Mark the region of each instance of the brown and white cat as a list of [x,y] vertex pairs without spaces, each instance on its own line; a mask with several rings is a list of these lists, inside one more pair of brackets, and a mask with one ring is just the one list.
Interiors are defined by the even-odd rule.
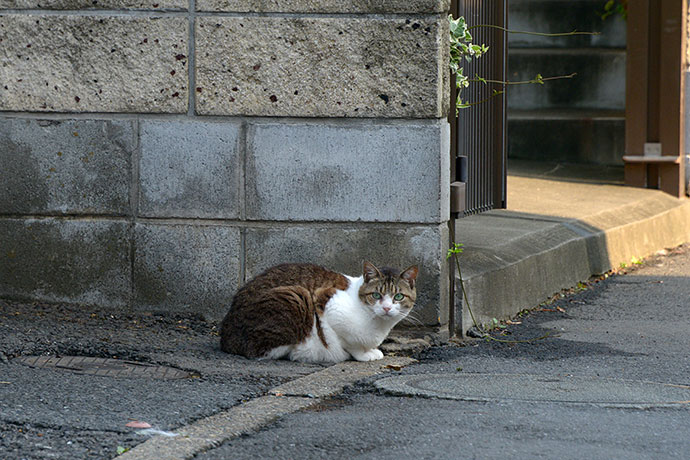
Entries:
[[416,280],[419,269],[414,265],[401,272],[387,267],[377,268],[369,262],[363,262],[363,276],[352,277],[331,271],[317,265],[305,264],[284,264],[273,267],[249,281],[235,295],[230,309],[221,324],[221,349],[226,352],[256,358],[288,359],[305,362],[338,362],[353,358],[359,361],[380,360],[384,355],[378,348],[395,324],[407,316],[416,301]]

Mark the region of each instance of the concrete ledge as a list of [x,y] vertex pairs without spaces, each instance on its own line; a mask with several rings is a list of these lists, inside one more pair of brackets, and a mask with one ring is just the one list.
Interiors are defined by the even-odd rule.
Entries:
[[[674,198],[659,191],[618,186],[513,176],[509,178],[509,210],[498,210],[458,220],[456,226],[456,242],[463,243],[466,248],[460,259],[462,273],[472,310],[477,321],[484,324],[493,318],[502,319],[510,318],[523,309],[533,307],[560,290],[571,287],[593,275],[618,267],[622,263],[630,263],[632,258],[644,258],[661,249],[690,241],[690,200]],[[464,333],[473,325],[466,305],[458,294],[456,299],[456,333]]]

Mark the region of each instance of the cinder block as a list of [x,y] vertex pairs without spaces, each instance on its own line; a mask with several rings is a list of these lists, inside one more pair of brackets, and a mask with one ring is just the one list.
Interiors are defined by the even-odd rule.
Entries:
[[[297,262],[315,263],[336,271],[353,276],[360,276],[363,261],[368,260],[378,266],[391,266],[402,270],[416,263],[420,269],[417,288],[418,298],[413,317],[425,325],[436,325],[447,323],[448,299],[448,264],[445,257],[448,243],[447,226],[417,226],[401,228],[373,225],[332,227],[320,226],[283,226],[271,228],[251,228],[246,231],[246,279],[257,275],[269,267],[280,263]],[[413,321],[408,321],[410,325],[420,325]]]
[[239,181],[241,164],[238,143],[240,124],[232,122],[166,121],[144,121],[141,125],[140,195],[139,214],[144,216],[159,217],[227,218],[239,218]]
[[186,113],[188,105],[187,55],[188,51],[188,21],[184,18],[161,18],[116,16],[7,15],[0,17],[0,63],[0,110],[15,111],[114,112]]
[[0,213],[19,214],[100,214],[123,215],[130,214],[130,198],[131,158],[136,146],[136,122],[121,120],[68,120],[64,121],[15,119],[7,118],[0,121]]
[[448,11],[450,0],[304,0],[197,0],[196,5],[197,11],[250,12],[277,12],[300,13],[425,13],[444,12]]
[[0,9],[38,9],[61,10],[94,9],[133,9],[156,10],[173,10],[188,9],[189,0],[83,0],[52,0],[48,1],[38,0],[0,0]]
[[385,117],[440,118],[447,116],[449,102],[447,76],[448,21],[443,15],[413,18],[355,18],[200,17],[196,24],[196,76],[197,112],[201,114],[327,117]]
[[122,221],[45,219],[6,219],[0,219],[0,297],[93,304],[105,307],[121,307],[128,304],[131,291],[131,273],[129,223]]
[[341,221],[374,221],[440,223],[449,219],[449,129],[446,120],[432,123],[414,122],[395,124],[255,124],[248,129],[248,142],[246,184],[247,215],[249,219],[264,220]]
[[223,318],[238,285],[240,268],[240,232],[238,228],[219,226],[143,224],[137,224],[135,228],[134,287],[134,307],[142,309],[164,310],[168,312],[181,311],[200,313],[209,319],[217,320]]

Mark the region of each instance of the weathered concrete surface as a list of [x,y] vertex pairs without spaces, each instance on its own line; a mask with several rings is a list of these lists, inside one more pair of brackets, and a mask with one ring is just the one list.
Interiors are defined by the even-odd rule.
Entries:
[[141,158],[139,172],[140,182],[139,215],[153,217],[220,218],[239,218],[240,176],[241,164],[239,138],[240,124],[233,122],[167,121],[142,121],[140,133]]
[[336,364],[314,374],[296,379],[278,386],[271,389],[270,394],[277,396],[296,396],[321,398],[336,395],[342,392],[345,387],[356,381],[381,372],[386,369],[401,368],[417,362],[413,358],[405,357],[388,356],[382,361],[373,361],[365,362],[347,361]]
[[[569,228],[557,222],[496,211],[462,219],[456,223],[456,241],[464,244],[465,252],[459,257],[466,291],[475,320],[480,324],[486,324],[493,318],[510,318],[521,310],[540,303],[550,295],[589,277],[593,273],[590,267],[586,242],[576,228]],[[456,305],[457,317],[462,319],[457,328],[465,332],[473,325],[471,317],[459,290],[456,295]]]
[[[390,266],[403,270],[416,263],[420,269],[417,287],[418,298],[411,316],[426,325],[446,324],[447,320],[447,289],[442,288],[448,275],[445,257],[448,238],[446,225],[397,228],[396,227],[373,226],[283,226],[272,228],[248,228],[246,235],[246,274],[248,279],[275,264],[287,262],[304,262],[315,263],[352,276],[361,275],[363,260],[368,260],[377,265]],[[406,322],[413,325],[419,324],[412,319]]]
[[17,214],[101,214],[124,215],[131,213],[130,198],[131,162],[137,143],[136,123],[124,120],[70,120],[64,121],[19,119],[5,118],[0,121],[0,213]]
[[0,297],[52,301],[62,301],[95,304],[110,308],[127,306],[131,290],[131,273],[129,224],[125,222],[101,220],[79,221],[59,219],[6,219],[0,219]]
[[449,128],[445,121],[430,123],[411,122],[399,125],[367,124],[346,126],[334,124],[256,124],[249,128],[248,139],[246,186],[248,219],[262,220],[419,222],[424,223],[439,223],[449,219],[449,171],[448,158]]
[[283,1],[277,0],[197,0],[196,5],[197,11],[251,12],[279,12],[302,13],[423,13],[446,12],[449,8],[450,0],[324,0],[287,0]]
[[447,79],[447,19],[441,16],[425,17],[411,19],[350,18],[200,17],[196,23],[196,112],[207,115],[259,115],[264,116],[444,118],[447,113],[449,102]]
[[0,0],[0,9],[45,9],[66,10],[89,9],[134,9],[157,10],[166,10],[170,9],[179,10],[188,8],[188,0],[51,0],[47,1],[41,0]]
[[138,309],[165,311],[181,311],[198,313],[211,320],[221,319],[225,314],[240,280],[240,232],[238,228],[215,225],[202,225],[146,224],[138,223],[135,228],[134,274],[134,307]]
[[[671,247],[690,241],[690,200],[677,199],[660,191],[602,184],[585,177],[579,179],[570,171],[556,167],[549,172],[530,174],[528,163],[516,163],[515,173],[508,177],[508,210],[498,210],[458,220],[456,227],[456,242],[466,245],[460,261],[471,308],[478,323],[485,323],[494,318],[510,318],[523,309],[538,304],[562,289],[571,287],[593,275],[603,273],[624,263],[629,264],[633,258],[640,259],[666,247]],[[457,328],[465,333],[473,324],[465,302],[457,295],[456,317],[462,318]]]
[[578,404],[590,404],[604,407],[635,408],[681,407],[690,401],[690,386],[665,384],[632,380],[575,376],[570,375],[546,377],[542,375],[488,374],[473,374],[466,373],[455,375],[439,374],[407,375],[390,377],[376,381],[376,387],[388,393],[405,396],[420,396],[467,401],[512,401],[539,402],[548,401]]
[[394,368],[399,370],[415,361],[409,358],[385,357],[381,360],[370,362],[345,362],[334,365],[323,370],[300,378],[270,390],[270,395],[254,399],[231,409],[197,421],[180,429],[175,437],[156,437],[117,457],[120,460],[147,460],[153,458],[164,460],[180,460],[191,459],[197,454],[217,446],[230,439],[243,435],[248,435],[283,416],[321,403],[320,398],[339,393],[345,385],[350,385],[361,379],[389,371]]
[[186,113],[188,104],[187,86],[188,22],[183,18],[161,18],[90,16],[62,16],[6,15],[0,17],[0,39],[3,45],[0,49],[0,110],[29,111]]

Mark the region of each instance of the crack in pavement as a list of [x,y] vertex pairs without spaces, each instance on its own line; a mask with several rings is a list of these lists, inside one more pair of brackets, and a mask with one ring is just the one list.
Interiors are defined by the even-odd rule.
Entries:
[[154,458],[161,460],[185,460],[193,458],[196,454],[218,446],[232,438],[255,431],[285,415],[308,407],[321,402],[323,398],[340,393],[345,387],[363,378],[392,370],[397,370],[417,361],[406,357],[384,357],[381,361],[359,362],[348,361],[336,364],[323,370],[291,381],[269,390],[269,394],[238,405],[230,409],[196,421],[175,431],[175,436],[157,436],[146,441],[117,457],[118,460],[144,460]]

